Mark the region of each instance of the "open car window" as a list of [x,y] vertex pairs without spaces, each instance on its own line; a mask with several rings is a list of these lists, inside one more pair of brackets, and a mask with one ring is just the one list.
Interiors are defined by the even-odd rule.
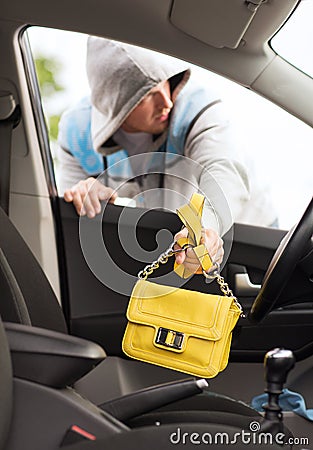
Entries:
[[[267,196],[278,218],[272,225],[284,229],[289,229],[296,222],[312,195],[313,185],[311,170],[313,159],[312,151],[313,133],[311,128],[278,107],[243,87],[222,77],[202,69],[192,67],[200,80],[213,85],[219,90],[228,109],[236,131],[236,138],[240,144],[243,160],[248,169],[248,173],[253,180]],[[90,94],[85,67],[87,35],[41,28],[31,27],[27,31],[37,70],[37,74],[41,91],[43,107],[49,132],[51,150],[53,157],[56,180],[59,185],[58,148],[58,125],[60,117],[65,110],[72,106],[80,99]],[[259,225],[259,221],[256,216],[253,220],[249,219],[248,223]]]
[[313,55],[312,51],[313,33],[312,25],[313,7],[313,0],[306,0],[300,2],[291,16],[281,29],[276,34],[271,41],[271,44],[273,48],[278,54],[305,73],[313,78]]

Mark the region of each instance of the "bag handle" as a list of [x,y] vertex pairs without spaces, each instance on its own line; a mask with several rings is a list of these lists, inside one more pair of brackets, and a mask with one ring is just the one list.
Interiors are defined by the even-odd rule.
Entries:
[[[204,196],[198,193],[194,193],[188,203],[176,210],[179,217],[188,231],[188,236],[185,238],[180,238],[177,242],[183,250],[191,246],[197,257],[204,273],[208,272],[213,265],[212,260],[205,245],[200,243],[202,235],[202,225],[201,221],[204,203]],[[174,270],[181,278],[188,278],[194,273],[187,269],[182,265],[174,264]]]

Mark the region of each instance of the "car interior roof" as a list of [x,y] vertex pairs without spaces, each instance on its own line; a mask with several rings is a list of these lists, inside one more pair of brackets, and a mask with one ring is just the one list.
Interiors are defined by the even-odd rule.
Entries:
[[[74,31],[108,37],[146,47],[170,54],[207,68],[252,89],[271,100],[309,124],[313,125],[313,105],[311,101],[313,94],[313,80],[295,68],[280,57],[266,44],[270,37],[277,31],[292,12],[299,1],[273,0],[261,3],[244,33],[242,18],[252,4],[241,0],[232,1],[226,0],[212,1],[196,0],[184,0],[179,6],[184,5],[182,12],[190,10],[190,18],[180,14],[180,20],[175,12],[177,7],[177,0],[162,0],[156,1],[139,0],[132,2],[125,0],[104,1],[91,0],[77,4],[74,0],[47,2],[32,0],[21,2],[14,0],[1,6],[1,15],[3,19],[23,24],[29,24]],[[221,26],[225,24],[226,41],[230,17],[234,33],[234,21],[238,22],[238,35],[243,35],[236,48],[216,47],[191,36],[200,33],[196,30],[202,25],[197,23],[197,16],[209,17],[216,13],[217,4],[220,4],[219,11],[225,11],[225,18],[220,21]],[[301,85],[306,95],[299,95]],[[196,16],[191,12],[198,9]],[[202,29],[206,26],[203,20]],[[204,29],[201,36],[206,34]]]
[[[192,37],[185,32],[188,24],[191,29],[199,28],[199,24],[193,21],[198,18],[192,16],[185,23],[181,31],[175,24],[175,17],[172,12],[174,0],[161,0],[157,2],[142,0],[130,3],[125,0],[107,1],[92,0],[87,2],[82,2],[78,5],[72,0],[68,0],[64,8],[64,2],[43,3],[36,0],[30,0],[21,4],[16,0],[6,4],[2,9],[2,16],[23,23],[75,31],[109,37],[162,51],[205,66],[217,72],[221,72],[247,86],[251,85],[269,62],[274,57],[274,53],[269,49],[264,48],[263,44],[278,30],[298,1],[276,0],[260,7],[254,16],[237,48],[217,48]],[[199,15],[210,18],[215,12],[211,5],[213,1],[196,0],[200,5],[196,8],[195,0],[189,0],[190,6],[190,12],[194,9],[201,8]],[[230,0],[219,0],[225,11],[225,19],[220,22],[220,26],[225,26],[222,34],[227,34],[229,26],[229,14],[233,22],[236,8],[230,10],[227,6]],[[241,7],[246,3],[242,0],[237,1],[238,9],[247,9]],[[238,27],[241,31],[242,23],[238,18]],[[249,63],[253,54],[253,64]],[[257,56],[258,64],[254,61]],[[236,15],[240,17],[241,12]]]

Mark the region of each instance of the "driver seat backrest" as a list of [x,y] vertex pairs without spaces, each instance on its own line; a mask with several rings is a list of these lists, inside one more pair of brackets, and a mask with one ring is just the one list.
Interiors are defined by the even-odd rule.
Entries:
[[1,290],[0,313],[3,321],[26,324],[61,332],[68,333],[63,313],[52,288],[38,262],[18,231],[2,208],[0,208],[0,286]]

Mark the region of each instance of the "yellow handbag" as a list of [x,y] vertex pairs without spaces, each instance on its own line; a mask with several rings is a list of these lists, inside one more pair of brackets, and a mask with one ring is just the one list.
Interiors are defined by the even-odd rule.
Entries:
[[[201,217],[204,198],[198,194],[194,194],[189,204],[181,208],[177,212],[189,231],[188,238],[177,241],[183,248],[192,245],[199,259],[204,275],[210,278],[214,277],[219,284],[223,295],[214,295],[161,285],[151,282],[145,278],[158,268],[160,263],[164,264],[175,252],[172,246],[155,261],[138,274],[139,279],[133,289],[126,314],[128,321],[122,343],[122,347],[125,354],[136,359],[193,375],[199,377],[212,378],[227,367],[233,330],[242,312],[241,306],[233,295],[227,284],[216,269],[211,276],[206,273],[212,264],[204,246],[199,245],[201,237]],[[185,277],[190,275],[183,272],[181,266],[176,266],[180,275]]]

